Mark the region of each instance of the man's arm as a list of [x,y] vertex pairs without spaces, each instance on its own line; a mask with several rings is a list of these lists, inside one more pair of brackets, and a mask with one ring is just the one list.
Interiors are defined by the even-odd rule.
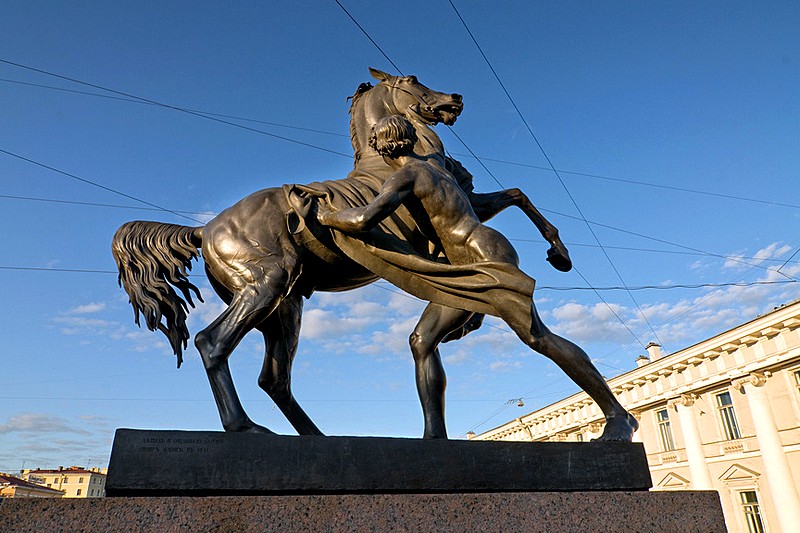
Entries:
[[388,178],[381,189],[380,193],[367,206],[347,209],[339,211],[319,210],[317,216],[320,223],[348,233],[365,232],[369,231],[394,212],[409,195],[413,193],[414,175],[402,169]]

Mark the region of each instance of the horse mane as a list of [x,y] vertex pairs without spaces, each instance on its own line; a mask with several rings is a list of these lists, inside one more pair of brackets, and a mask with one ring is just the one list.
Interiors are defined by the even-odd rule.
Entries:
[[356,124],[353,115],[355,106],[364,94],[374,87],[370,82],[366,82],[360,84],[353,95],[347,99],[352,101],[349,111],[351,116],[350,125],[350,131],[351,143],[354,150],[354,162],[357,163],[360,158],[362,149],[361,143],[358,141]]

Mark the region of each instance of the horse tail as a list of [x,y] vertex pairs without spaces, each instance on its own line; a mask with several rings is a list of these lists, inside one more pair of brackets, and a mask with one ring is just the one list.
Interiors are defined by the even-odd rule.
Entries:
[[[183,362],[182,352],[188,345],[189,333],[186,323],[188,309],[187,303],[193,307],[192,291],[201,303],[202,299],[199,289],[188,280],[188,271],[192,269],[192,259],[197,259],[202,242],[202,227],[190,227],[156,222],[134,221],[122,225],[115,234],[112,241],[112,251],[119,273],[118,282],[127,293],[134,310],[136,324],[140,326],[140,313],[144,316],[145,322],[150,331],[160,330],[166,335],[177,359],[177,367]],[[181,291],[183,298],[177,294],[173,287]]]

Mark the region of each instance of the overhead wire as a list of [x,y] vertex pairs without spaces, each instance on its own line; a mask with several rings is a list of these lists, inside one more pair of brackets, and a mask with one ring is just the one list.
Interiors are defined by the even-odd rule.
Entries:
[[179,217],[203,224],[203,222],[194,218],[158,205],[96,182],[56,168],[15,153],[0,148],[0,153],[19,159],[48,170],[101,189],[143,204],[156,209],[173,214]]
[[[170,105],[140,97],[119,91],[118,91],[80,80],[39,69],[18,63],[13,62],[0,58],[0,62],[21,68],[44,74],[58,78],[103,90],[126,96],[125,100],[138,102],[167,108],[205,118],[215,120],[213,117],[205,116],[206,112],[199,112],[175,106]],[[162,211],[170,212],[179,216],[186,216],[182,214],[187,212],[182,212],[172,211],[139,199],[112,189],[106,187],[102,185],[59,170],[49,166],[34,161],[10,152],[2,151],[8,155],[19,158],[60,173],[79,180],[84,181],[98,187],[103,188],[115,193],[120,194],[136,201],[150,205],[155,209]],[[349,158],[350,156],[346,154],[329,150],[325,148],[284,137],[272,134],[264,131],[246,127],[239,124],[231,123],[227,121],[217,120],[217,121],[236,127],[238,127],[284,140],[329,152]],[[594,175],[590,175],[579,173],[575,173],[573,174],[585,175],[593,177],[598,177],[602,179],[611,179],[617,181],[623,181],[654,186],[656,185],[639,182],[635,182],[632,180],[624,180]],[[737,199],[744,199],[740,197],[733,197],[730,195],[725,195],[703,191],[689,190],[685,190],[688,192],[692,192],[702,194],[709,194]],[[352,20],[352,16],[338,1],[338,3]],[[243,120],[253,120],[242,117],[235,117],[229,116],[227,117]],[[675,243],[671,243],[660,239],[652,239],[654,240],[675,245]],[[645,238],[651,238],[641,234],[637,234],[634,232],[629,232]],[[776,204],[791,207],[797,207],[790,204]],[[698,251],[698,253],[705,253],[703,252],[686,246],[685,248]],[[385,52],[375,43],[377,48],[385,55]],[[287,127],[292,127],[275,123],[270,124]],[[88,93],[94,96],[105,96],[94,93]],[[551,170],[557,172],[552,165],[552,162],[547,161],[551,163]],[[726,257],[719,254],[708,254],[711,255],[715,255],[719,257]],[[473,153],[472,157],[475,157],[477,161],[480,159]],[[357,24],[362,31],[367,34],[359,24]],[[592,285],[587,280],[583,280],[590,286]],[[317,130],[316,131],[320,133],[330,133]],[[603,248],[603,244],[599,243],[599,247]],[[389,61],[394,65],[394,63],[386,56]],[[492,175],[495,181],[499,181]],[[674,188],[677,190],[682,190],[684,189]],[[791,260],[791,256],[787,261],[787,262]],[[770,203],[761,201],[761,203]],[[222,117],[226,115],[218,115]],[[192,219],[198,222],[196,219]],[[586,221],[585,218],[582,220]],[[372,41],[371,36],[370,39]]]
[[[565,174],[648,187],[728,199],[786,208],[800,209],[800,205],[716,192],[667,185],[590,173],[573,171],[562,169],[557,169],[561,174]],[[195,113],[256,123],[301,131],[345,138],[349,138],[349,135],[335,132],[241,116],[225,114],[182,107]],[[47,85],[0,78],[0,82],[12,83],[27,86],[115,100],[141,105],[157,106],[156,104],[131,98],[127,98],[87,91],[82,91]],[[479,162],[486,161],[533,169],[551,171],[548,167],[476,155],[471,152],[466,154],[452,152],[453,156],[474,158]],[[451,127],[451,131],[458,140],[464,144],[455,131]],[[503,186],[487,168],[490,174],[501,187]]]
[[[448,1],[497,81],[545,159],[575,208],[581,217],[615,273],[622,284],[626,284],[622,276],[598,237],[586,218],[577,202],[552,162],[546,151],[499,76],[467,24],[456,7],[452,0]],[[628,294],[658,342],[661,343],[657,333],[649,321],[646,315],[632,293]],[[625,327],[634,337],[638,338],[610,305],[598,294],[600,298]],[[582,273],[576,268],[576,272],[587,284],[591,285]]]
[[[590,223],[612,230],[633,235],[642,238],[685,249],[687,251],[669,250],[626,246],[604,245],[607,249],[653,253],[707,257],[713,257],[770,270],[769,268],[752,264],[746,261],[755,261],[766,262],[771,261],[780,262],[782,259],[776,259],[760,257],[726,255],[689,247],[675,242],[649,236],[614,226],[604,224],[589,220]],[[69,200],[15,195],[0,194],[0,199],[5,199],[84,206],[149,211],[163,211],[163,209],[140,206]],[[212,216],[216,213],[206,211],[171,210],[175,212],[187,215]],[[542,239],[531,239],[512,237],[508,239],[515,242],[540,244],[546,242]],[[565,245],[572,247],[587,247],[598,248],[598,244],[565,241]],[[542,210],[567,218],[580,219],[577,217],[556,211]],[[786,264],[794,262],[793,257],[786,260]]]
[[[668,190],[709,196],[780,207],[784,207],[796,209],[800,209],[800,205],[729,194],[674,186],[608,176],[590,173],[580,172],[561,169],[557,169],[559,173],[596,179],[630,184]],[[521,167],[547,171],[550,172],[552,168],[537,165],[480,156],[482,160]],[[453,153],[460,157],[477,157],[472,154],[463,154]]]
[[6,59],[0,58],[0,62],[12,66],[90,87],[155,105],[161,107],[177,111],[208,120],[224,124],[248,131],[260,134],[310,148],[345,157],[349,159],[353,157],[348,154],[291,138],[250,127],[217,117],[193,111],[189,109],[168,104],[122,91],[117,90],[38,68],[11,61]]
[[[265,120],[193,109],[183,107],[181,108],[199,114],[244,121],[302,131],[346,138],[350,136],[340,133],[274,122]],[[132,98],[109,95],[87,91],[82,91],[47,85],[8,79],[4,78],[0,78],[0,82],[10,83],[76,94],[102,98],[149,106],[160,107],[159,105],[153,102],[145,101]]]

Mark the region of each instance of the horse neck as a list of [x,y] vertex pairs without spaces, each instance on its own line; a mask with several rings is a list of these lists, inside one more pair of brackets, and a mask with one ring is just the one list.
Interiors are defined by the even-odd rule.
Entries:
[[379,85],[356,97],[351,108],[351,121],[350,125],[351,141],[354,150],[356,166],[364,157],[380,157],[369,145],[368,140],[371,133],[372,125],[384,117],[394,114],[401,114],[390,103],[391,98],[387,98],[385,89]]
[[415,128],[418,137],[418,141],[414,151],[419,155],[425,157],[439,157],[444,158],[444,149],[442,141],[436,133],[430,126],[415,118],[407,117]]

